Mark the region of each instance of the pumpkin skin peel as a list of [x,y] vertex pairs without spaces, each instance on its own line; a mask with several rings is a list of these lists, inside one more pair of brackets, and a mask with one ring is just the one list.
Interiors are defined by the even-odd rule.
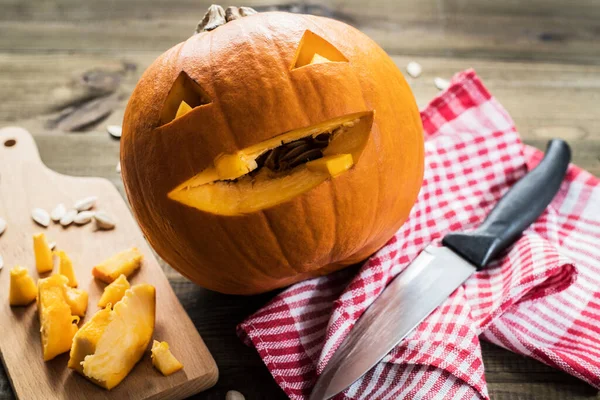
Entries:
[[[210,31],[198,33],[164,53],[144,73],[130,99],[124,118],[121,146],[122,175],[131,207],[148,241],[163,259],[197,284],[226,294],[258,294],[327,273],[364,260],[388,241],[408,217],[422,184],[424,147],[420,115],[411,90],[391,58],[367,36],[342,22],[320,17],[268,11],[234,20]],[[272,161],[274,152],[289,152],[292,142],[312,143],[323,134],[329,139],[323,148],[305,147],[306,160],[295,160],[290,168],[279,168],[285,160]]]

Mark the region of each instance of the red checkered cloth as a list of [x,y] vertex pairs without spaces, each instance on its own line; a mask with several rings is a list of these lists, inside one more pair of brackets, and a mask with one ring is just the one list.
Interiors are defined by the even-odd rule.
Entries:
[[[484,339],[517,353],[527,355],[566,372],[600,388],[600,180],[572,165],[558,194],[546,211],[502,258],[483,271],[478,272],[459,288],[369,373],[335,398],[342,399],[390,399],[409,398],[488,399],[479,339]],[[426,166],[423,187],[409,219],[390,241],[359,268],[351,268],[327,276],[304,281],[288,288],[238,326],[238,334],[247,344],[255,347],[278,384],[293,399],[307,399],[317,376],[365,309],[375,300],[392,278],[402,271],[430,241],[438,242],[446,232],[470,229],[478,225],[505,192],[542,158],[542,153],[523,144],[509,115],[485,88],[472,70],[455,75],[449,88],[432,101],[421,114],[426,135]]]

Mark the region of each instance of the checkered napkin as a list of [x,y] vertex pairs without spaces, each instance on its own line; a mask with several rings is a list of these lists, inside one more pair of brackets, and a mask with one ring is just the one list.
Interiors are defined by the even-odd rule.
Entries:
[[[397,399],[401,398],[470,399],[488,398],[480,345],[480,338],[560,369],[600,388],[600,180],[572,165],[559,193],[545,212],[503,256],[486,270],[478,272],[459,288],[369,373],[336,398],[343,399]],[[426,136],[426,166],[423,187],[409,219],[389,242],[361,266],[302,282],[288,288],[238,326],[238,334],[247,344],[255,347],[275,379],[291,399],[305,399],[331,356],[366,308],[375,300],[392,278],[402,271],[429,242],[439,243],[444,233],[476,227],[506,191],[542,158],[542,153],[523,144],[509,115],[484,87],[472,70],[455,75],[449,88],[431,102],[421,115]]]

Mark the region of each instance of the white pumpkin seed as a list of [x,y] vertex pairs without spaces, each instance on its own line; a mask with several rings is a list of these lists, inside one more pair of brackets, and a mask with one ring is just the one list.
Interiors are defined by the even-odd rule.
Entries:
[[0,254],[0,270],[3,268],[4,264],[4,262],[2,257]]
[[406,69],[407,73],[413,78],[417,78],[421,75],[422,71],[422,67],[419,63],[412,61],[407,64]]
[[117,173],[121,173],[121,162],[119,161],[116,166],[116,171]]
[[117,125],[109,125],[106,127],[108,132],[112,137],[117,138],[121,138],[122,134],[122,127]]
[[437,89],[438,88],[440,90],[444,90],[448,88],[450,84],[451,83],[447,80],[443,78],[439,77],[435,77],[434,79],[434,83]]
[[56,242],[50,242],[48,246],[49,246],[50,250],[54,250],[56,247]]
[[7,224],[5,220],[1,218],[0,219],[0,235],[2,235],[6,229]]
[[94,207],[95,204],[97,200],[97,196],[91,196],[79,200],[74,204],[74,208],[78,211],[85,211],[89,210]]
[[44,227],[48,227],[50,223],[50,216],[46,210],[39,208],[34,208],[31,213],[31,216],[34,221],[38,224]]
[[80,211],[75,217],[73,222],[78,225],[84,225],[90,222],[94,216],[95,213],[91,211]]
[[60,220],[60,224],[64,227],[66,227],[70,225],[74,222],[74,220],[78,213],[78,211],[74,209],[69,209],[65,214]]
[[245,400],[245,398],[243,394],[239,392],[234,390],[231,390],[226,393],[226,400]]
[[50,215],[51,219],[55,222],[58,223],[63,216],[64,216],[67,211],[67,210],[64,204],[60,203],[53,209]]
[[114,220],[107,213],[103,211],[99,211],[95,213],[94,218],[96,225],[97,228],[101,230],[110,230],[114,228],[116,224]]

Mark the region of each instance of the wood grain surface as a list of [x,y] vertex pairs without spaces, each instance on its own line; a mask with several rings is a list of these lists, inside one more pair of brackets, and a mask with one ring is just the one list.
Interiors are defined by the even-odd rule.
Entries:
[[[14,128],[0,129],[0,213],[7,222],[7,229],[0,242],[0,249],[6,265],[0,273],[0,355],[10,377],[14,390],[20,399],[80,398],[84,392],[86,399],[181,399],[212,386],[219,377],[216,364],[194,326],[179,302],[119,193],[109,181],[101,178],[71,177],[54,173],[41,163],[33,138],[25,130]],[[79,287],[89,292],[88,310],[82,324],[100,308],[96,306],[106,285],[94,279],[91,274],[92,267],[118,252],[134,246],[138,247],[144,256],[141,269],[129,278],[131,284],[150,283],[156,288],[156,321],[153,339],[167,341],[175,355],[185,366],[182,371],[165,377],[153,368],[148,351],[122,383],[110,391],[100,388],[67,368],[68,352],[45,363],[42,358],[37,308],[34,304],[24,307],[10,307],[8,303],[9,271],[15,264],[27,267],[34,280],[50,274],[37,275],[32,245],[32,234],[42,232],[72,259]],[[109,231],[97,231],[93,224],[65,227],[52,223],[47,229],[37,225],[30,217],[31,209],[38,207],[51,211],[59,202],[70,206],[78,200],[89,196],[98,196],[97,209],[104,210],[118,221],[116,228]]]
[[[600,177],[600,3],[596,0],[359,0],[333,0],[285,3],[271,0],[260,0],[244,4],[264,9],[273,8],[324,15],[343,20],[366,32],[389,52],[401,70],[412,60],[422,63],[424,73],[419,79],[409,79],[420,107],[426,105],[437,92],[432,81],[435,76],[448,78],[460,70],[473,66],[490,90],[508,110],[525,142],[543,148],[549,137],[567,138],[573,149],[574,162]],[[51,168],[64,174],[107,177],[123,193],[120,177],[115,171],[119,144],[106,133],[105,124],[120,124],[126,100],[107,120],[83,133],[64,133],[46,128],[45,123],[63,87],[72,79],[93,68],[121,70],[124,62],[137,64],[138,69],[123,77],[122,90],[129,94],[144,69],[163,51],[188,37],[210,2],[201,0],[133,0],[81,2],[77,0],[0,0],[0,126],[20,124],[33,132],[43,161]],[[235,325],[266,302],[273,294],[244,298],[221,295],[195,286],[163,263],[163,267],[175,292],[211,351],[220,369],[220,379],[215,387],[196,397],[200,399],[223,400],[228,389],[240,390],[249,399],[272,399],[285,398],[252,348],[247,348],[235,337]],[[577,379],[535,361],[483,342],[483,356],[491,399],[600,399],[595,389]],[[0,368],[0,399],[13,399],[10,384]]]

